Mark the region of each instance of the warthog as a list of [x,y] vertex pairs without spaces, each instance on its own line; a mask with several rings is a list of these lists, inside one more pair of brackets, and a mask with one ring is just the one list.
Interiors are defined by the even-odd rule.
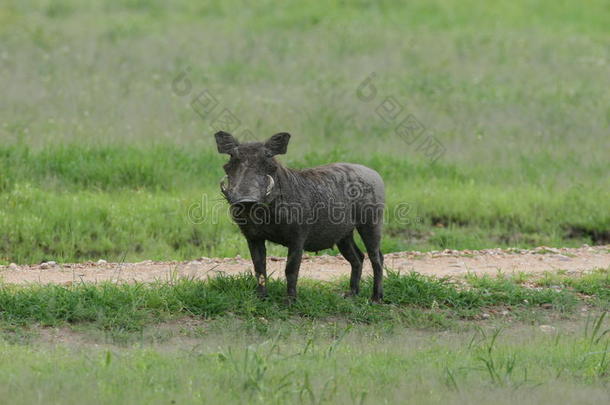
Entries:
[[308,169],[298,170],[288,168],[279,163],[273,156],[286,153],[290,135],[282,132],[272,136],[265,142],[240,143],[230,134],[222,131],[215,134],[218,152],[230,155],[230,160],[223,166],[226,174],[221,183],[221,190],[231,207],[231,215],[247,240],[258,284],[257,291],[262,296],[266,296],[266,240],[288,247],[288,256],[285,270],[288,300],[295,300],[297,292],[296,287],[303,251],[317,251],[337,246],[340,252],[351,265],[350,295],[358,295],[364,255],[353,240],[353,231],[357,229],[365,245],[374,272],[373,301],[382,301],[383,256],[380,248],[385,198],[383,180],[377,172],[362,165],[346,163],[335,163]]

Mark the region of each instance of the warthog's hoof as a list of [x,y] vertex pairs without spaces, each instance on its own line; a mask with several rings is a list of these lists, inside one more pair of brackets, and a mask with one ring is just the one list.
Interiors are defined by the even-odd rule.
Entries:
[[383,295],[374,295],[371,297],[371,301],[374,303],[382,304],[384,302],[383,299]]
[[357,291],[352,291],[345,292],[342,294],[343,298],[348,298],[355,297],[359,295],[359,292]]
[[268,293],[266,287],[257,286],[256,292],[257,294],[260,299],[264,299],[268,297]]

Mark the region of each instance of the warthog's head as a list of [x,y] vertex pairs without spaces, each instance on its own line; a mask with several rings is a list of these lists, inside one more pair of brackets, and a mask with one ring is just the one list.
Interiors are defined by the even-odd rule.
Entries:
[[251,203],[262,203],[272,200],[275,184],[274,175],[279,165],[272,156],[286,153],[287,147],[290,137],[289,133],[278,133],[265,142],[252,142],[240,144],[231,134],[222,131],[215,134],[218,152],[230,155],[230,160],[223,166],[226,175],[221,182],[221,190],[231,205]]

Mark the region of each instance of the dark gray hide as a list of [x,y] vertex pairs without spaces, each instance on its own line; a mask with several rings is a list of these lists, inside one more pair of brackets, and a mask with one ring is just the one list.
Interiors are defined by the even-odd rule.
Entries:
[[288,256],[286,270],[288,299],[296,298],[296,285],[303,251],[317,251],[337,246],[341,253],[351,265],[350,294],[358,294],[364,256],[353,240],[353,230],[357,229],[366,247],[374,272],[373,301],[380,301],[383,296],[382,280],[383,258],[380,248],[385,198],[383,181],[377,172],[362,165],[346,163],[336,163],[309,169],[297,170],[286,168],[275,160],[274,155],[286,153],[290,135],[286,133],[276,134],[264,143],[259,142],[239,143],[232,135],[225,132],[217,132],[215,136],[219,153],[230,154],[230,160],[223,166],[227,175],[221,183],[222,193],[231,205],[231,215],[247,239],[258,283],[257,290],[261,296],[266,296],[266,249],[265,244],[267,240],[288,247]]

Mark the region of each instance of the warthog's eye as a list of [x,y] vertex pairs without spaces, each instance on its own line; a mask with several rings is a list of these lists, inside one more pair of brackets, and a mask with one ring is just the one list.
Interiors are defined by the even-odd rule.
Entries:
[[227,172],[238,165],[239,163],[238,159],[233,157],[231,157],[231,158],[224,166],[223,164],[223,169]]

